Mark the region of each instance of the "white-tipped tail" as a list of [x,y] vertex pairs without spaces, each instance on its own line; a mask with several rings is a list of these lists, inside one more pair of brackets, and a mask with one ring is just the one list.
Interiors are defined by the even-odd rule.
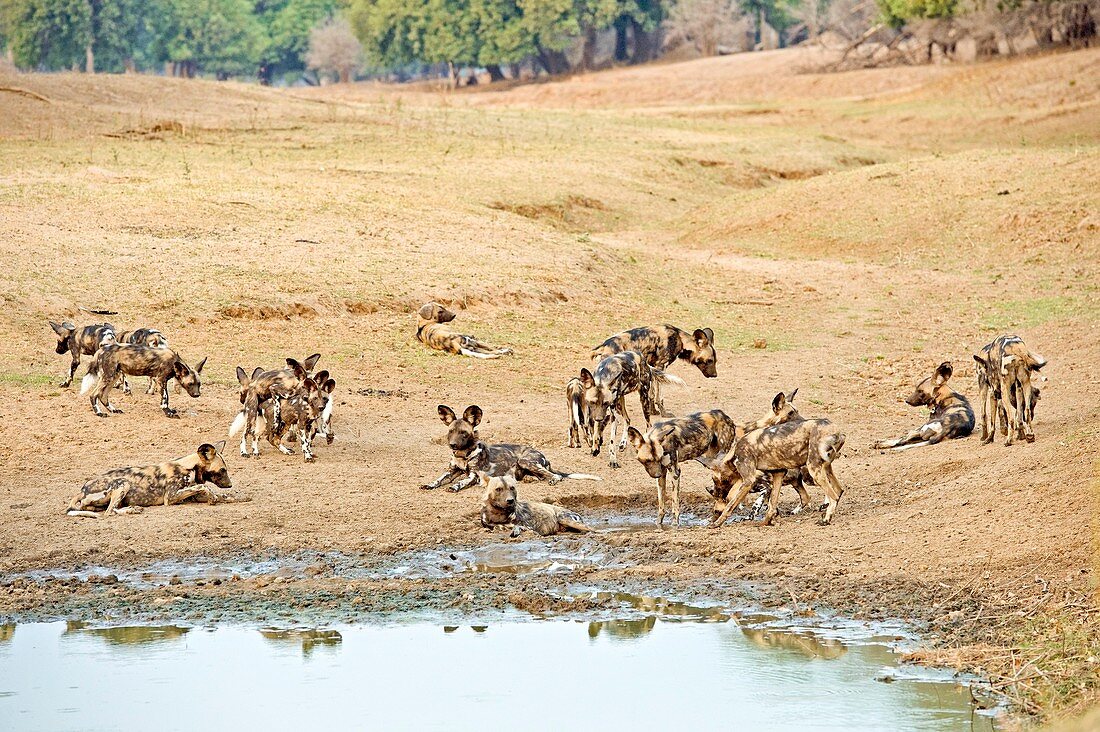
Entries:
[[500,354],[491,354],[481,353],[464,348],[460,348],[461,355],[482,359],[495,359],[500,357]]
[[679,386],[686,386],[686,384],[681,378],[677,376],[658,369],[652,369],[653,377],[659,382],[673,384]]
[[83,378],[81,382],[80,395],[86,395],[95,385],[98,379],[94,374],[88,373]]
[[602,481],[601,477],[595,475],[578,473],[568,473],[563,477],[570,479],[579,480]]
[[246,415],[244,410],[241,410],[232,423],[229,429],[229,437],[234,437],[242,431],[246,424]]

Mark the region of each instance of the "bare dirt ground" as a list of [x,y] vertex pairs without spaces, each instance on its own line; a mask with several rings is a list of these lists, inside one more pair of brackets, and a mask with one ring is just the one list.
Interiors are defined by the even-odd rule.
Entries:
[[[759,603],[832,608],[862,617],[903,617],[924,622],[931,660],[984,670],[1028,712],[1045,716],[1079,710],[1097,698],[1094,516],[1100,360],[1100,52],[1091,50],[999,64],[804,75],[798,53],[760,54],[602,73],[556,83],[445,95],[363,86],[282,92],[241,85],[134,77],[4,76],[0,96],[0,292],[6,315],[0,322],[0,573],[91,565],[125,568],[164,558],[338,552],[374,561],[413,550],[500,542],[476,526],[477,492],[419,491],[449,460],[435,405],[483,406],[483,439],[527,442],[545,451],[556,466],[602,475],[603,483],[526,484],[526,498],[558,501],[602,523],[630,517],[638,530],[599,533],[592,542],[632,557],[625,567],[587,570],[583,581],[611,586],[668,586],[682,593],[750,591]],[[666,405],[677,414],[719,406],[739,419],[760,415],[776,391],[798,387],[803,414],[831,417],[848,435],[837,473],[848,489],[832,526],[818,526],[816,515],[785,516],[774,526],[654,528],[655,488],[628,451],[622,470],[564,445],[567,422],[561,389],[600,340],[626,327],[657,322],[716,330],[719,379],[676,364],[688,387],[665,390]],[[267,450],[255,461],[226,448],[231,477],[251,503],[150,509],[141,515],[88,522],[61,515],[83,481],[111,467],[162,461],[224,437],[238,406],[234,366],[275,365],[318,350],[338,382],[334,445],[318,447],[315,465]],[[3,582],[0,617],[200,611],[202,599],[245,614],[255,598],[286,597],[288,607],[347,612],[414,606],[552,608],[561,580],[492,575],[423,581],[345,579],[323,570],[274,588],[267,579],[188,587],[183,606],[179,590],[139,591],[103,584]],[[891,456],[869,449],[873,439],[902,434],[925,416],[901,401],[941,360],[955,363],[954,388],[975,397],[971,352],[1008,331],[1018,333],[1050,360],[1033,444],[981,446],[976,438]],[[93,322],[80,306],[111,308],[118,327],[155,326],[192,363],[208,355],[201,399],[172,395],[183,419],[166,420],[148,395],[115,398],[125,414],[98,419],[75,390],[56,387],[69,357],[56,356],[47,318]],[[426,351],[414,340],[414,308],[432,298],[453,304],[469,332],[516,347],[515,357],[482,363]],[[693,511],[705,515],[704,470],[688,466],[683,490]]]

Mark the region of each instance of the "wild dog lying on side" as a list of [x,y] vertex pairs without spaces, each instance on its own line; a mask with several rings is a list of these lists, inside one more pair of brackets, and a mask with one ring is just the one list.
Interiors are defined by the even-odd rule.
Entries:
[[[779,423],[798,413],[781,392],[775,398],[770,412],[756,421],[743,426],[735,423],[724,411],[717,409],[659,422],[646,434],[631,426],[627,429],[628,436],[636,451],[638,460],[652,477],[657,479],[658,497],[657,526],[663,525],[668,475],[672,475],[672,521],[678,526],[680,522],[680,464],[692,460],[711,470],[747,432]],[[717,498],[714,488],[707,487],[708,493]],[[805,490],[799,486],[800,495]]]
[[70,516],[95,518],[111,514],[138,513],[145,507],[157,505],[174,505],[189,500],[211,503],[245,501],[250,499],[233,497],[215,491],[204,484],[209,482],[220,488],[229,489],[232,485],[221,452],[224,447],[224,441],[214,445],[206,443],[199,446],[196,452],[181,458],[156,465],[115,469],[88,481],[71,501],[66,513]]
[[896,439],[875,441],[872,448],[899,451],[938,443],[946,439],[964,438],[972,433],[975,422],[974,413],[967,398],[949,388],[947,383],[953,372],[951,362],[942,362],[931,376],[920,382],[905,402],[911,406],[918,407],[927,406],[932,410],[928,420],[924,425]]
[[199,376],[207,359],[202,359],[193,370],[172,350],[165,348],[155,348],[134,344],[107,344],[97,352],[81,385],[81,395],[91,394],[90,400],[93,412],[98,416],[109,416],[99,408],[101,403],[110,413],[122,413],[109,402],[109,393],[117,382],[120,374],[132,376],[148,376],[154,380],[161,392],[161,407],[167,417],[176,418],[179,414],[169,406],[168,382],[174,378],[192,398],[200,397],[200,383]]
[[292,432],[297,436],[300,442],[303,456],[306,462],[311,462],[315,459],[312,450],[312,441],[320,432],[322,418],[336,384],[334,379],[328,378],[319,384],[312,378],[307,377],[301,387],[290,393],[275,390],[272,399],[261,404],[261,411],[265,414],[267,440],[285,454],[291,455],[293,451],[282,444],[283,439]]
[[[149,328],[140,328],[133,331],[125,331],[117,335],[117,342],[124,344],[138,344],[147,346],[151,348],[159,348],[168,346],[167,338],[158,330]],[[122,374],[121,385],[124,395],[132,392],[126,377]],[[154,388],[154,380],[149,377],[146,393],[152,395]]]
[[585,398],[592,425],[591,451],[594,456],[599,454],[602,446],[604,432],[609,420],[611,424],[611,436],[608,444],[609,463],[612,468],[620,467],[616,450],[616,430],[622,420],[619,450],[624,450],[627,442],[627,429],[630,424],[625,404],[625,396],[633,392],[638,392],[647,429],[651,426],[651,417],[658,413],[655,397],[656,386],[661,383],[685,384],[680,378],[648,365],[640,354],[634,351],[627,351],[609,356],[601,360],[594,373],[585,368],[581,369],[580,379],[585,391]]
[[240,446],[241,457],[248,457],[249,453],[246,444],[248,437],[252,437],[252,455],[259,455],[258,435],[256,427],[260,404],[273,398],[273,388],[288,393],[298,388],[305,379],[312,374],[313,369],[321,356],[318,352],[308,357],[301,363],[291,358],[286,358],[287,368],[265,371],[258,366],[249,377],[241,366],[236,367],[236,374],[241,388],[239,397],[242,407],[229,429],[229,436],[233,437],[243,429]]
[[982,348],[980,354],[974,354],[980,398],[982,405],[982,443],[990,443],[994,439],[997,421],[1001,421],[1005,435],[1005,445],[1010,446],[1017,437],[1033,443],[1035,437],[1033,427],[1034,410],[1039,394],[1038,384],[1043,379],[1039,373],[1048,361],[1040,355],[1031,351],[1020,337],[1012,335],[999,337]]
[[568,448],[578,448],[582,446],[582,442],[591,447],[592,422],[585,398],[585,388],[580,378],[574,377],[567,383],[565,392],[570,416],[570,422]]
[[83,355],[94,356],[101,346],[117,341],[115,327],[109,323],[94,324],[79,328],[67,320],[60,324],[53,321],[48,321],[57,336],[56,353],[60,355],[67,353],[71,354],[71,362],[68,374],[60,384],[61,388],[70,386],[81,359]]
[[455,319],[456,314],[437,302],[431,302],[422,306],[418,312],[417,338],[430,348],[454,354],[484,359],[492,359],[512,353],[512,349],[504,347],[496,347],[486,344],[471,336],[457,333],[444,324]]
[[789,471],[806,468],[815,483],[825,490],[829,502],[822,523],[826,525],[830,522],[844,490],[832,469],[832,465],[844,443],[845,437],[828,419],[805,419],[795,411],[787,421],[763,429],[750,432],[740,439],[718,467],[716,481],[728,495],[737,489],[733,499],[727,501],[725,508],[712,525],[721,526],[752,489],[758,472],[763,472],[772,480],[768,508],[762,521],[763,525],[770,525],[777,515],[780,489]]
[[574,512],[552,504],[518,500],[516,478],[510,473],[500,476],[494,476],[488,479],[486,491],[483,497],[480,519],[483,526],[491,530],[500,525],[511,526],[511,537],[518,537],[524,529],[531,530],[543,536],[550,536],[564,531],[583,532],[591,531],[580,516]]
[[449,485],[452,491],[460,491],[488,478],[511,472],[519,481],[528,476],[555,484],[566,478],[581,480],[602,480],[598,476],[576,473],[567,473],[554,470],[543,453],[530,446],[514,444],[488,444],[480,441],[476,428],[481,421],[483,413],[480,407],[473,405],[467,407],[461,419],[447,405],[439,405],[437,409],[441,419],[449,428],[447,440],[453,455],[449,470],[432,482],[420,487],[426,491]]

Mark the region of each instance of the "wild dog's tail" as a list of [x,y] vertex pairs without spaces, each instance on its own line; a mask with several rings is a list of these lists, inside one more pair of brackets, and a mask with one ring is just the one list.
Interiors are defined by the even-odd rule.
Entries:
[[598,481],[602,481],[601,477],[595,475],[579,473],[557,473],[560,477],[567,479]]
[[503,354],[495,353],[483,353],[462,347],[460,347],[460,353],[465,356],[483,359],[494,359],[498,358]]
[[844,444],[845,440],[845,435],[841,433],[835,433],[822,440],[818,448],[819,454],[823,462],[827,464],[835,460],[839,455],[840,451]]
[[245,410],[242,409],[235,418],[231,424],[229,430],[229,437],[234,437],[244,429],[247,421]]
[[85,395],[95,387],[100,378],[101,366],[101,359],[104,349],[100,349],[93,358],[88,367],[88,373],[82,378],[81,385],[80,394]]
[[686,386],[686,383],[679,377],[668,373],[660,369],[650,367],[652,377],[658,384],[673,384],[679,386]]
[[66,511],[65,515],[71,517],[91,518],[95,519],[100,518],[103,514],[100,512],[70,509]]

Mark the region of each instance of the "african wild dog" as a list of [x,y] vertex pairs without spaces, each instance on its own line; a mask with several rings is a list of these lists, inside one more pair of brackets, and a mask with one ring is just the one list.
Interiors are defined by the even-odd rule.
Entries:
[[117,382],[120,374],[132,376],[149,376],[156,382],[161,394],[161,407],[167,417],[178,418],[178,413],[169,406],[168,382],[174,378],[192,399],[200,396],[200,375],[207,359],[203,358],[193,370],[172,350],[165,348],[156,348],[135,344],[107,344],[97,352],[81,385],[81,395],[91,394],[90,400],[93,412],[98,416],[109,416],[99,408],[102,403],[110,413],[121,413],[109,401],[109,393]]
[[570,423],[568,447],[573,448],[578,448],[582,446],[582,441],[590,447],[591,445],[592,422],[585,399],[585,389],[580,378],[574,377],[567,383],[565,392],[570,416]]
[[245,501],[250,499],[229,496],[215,491],[204,484],[209,482],[220,488],[229,489],[232,485],[221,452],[224,446],[224,441],[214,445],[206,443],[199,446],[196,452],[178,459],[156,465],[115,469],[88,481],[71,501],[65,514],[78,517],[99,517],[111,514],[138,513],[145,507],[157,505],[174,505],[189,500],[211,503]]
[[561,472],[553,469],[544,454],[530,446],[514,444],[488,444],[480,441],[476,428],[480,424],[483,414],[481,408],[475,405],[468,406],[460,419],[449,406],[439,404],[437,411],[444,424],[449,426],[447,438],[452,454],[449,470],[432,482],[420,487],[426,490],[431,490],[447,485],[456,492],[488,479],[511,471],[519,481],[528,476],[547,481],[552,485],[566,478],[581,480],[602,480],[598,476],[576,473]]
[[483,498],[480,519],[482,526],[491,530],[500,525],[511,526],[511,537],[518,537],[524,529],[533,531],[542,536],[549,536],[568,531],[584,533],[592,530],[579,515],[572,511],[549,503],[520,501],[517,494],[517,480],[511,472],[504,475],[489,477]]
[[[722,460],[739,439],[749,432],[783,422],[798,413],[781,392],[773,401],[772,410],[756,421],[743,425],[736,424],[724,411],[717,409],[659,422],[646,435],[634,427],[627,428],[628,437],[636,450],[638,459],[650,476],[657,479],[658,509],[657,526],[663,525],[668,475],[672,475],[672,520],[678,526],[680,522],[680,464],[693,459],[711,471]],[[717,499],[716,488],[707,487],[707,492]],[[799,486],[800,496],[804,490]]]
[[[168,340],[159,330],[148,328],[140,328],[133,331],[123,332],[117,335],[117,342],[124,344],[139,344],[154,348],[168,347]],[[124,393],[128,394],[132,391],[125,375],[121,375],[121,386]],[[153,394],[155,381],[151,376],[148,380],[146,394]]]
[[239,366],[235,369],[240,386],[240,401],[242,407],[229,429],[229,436],[233,437],[243,429],[240,446],[241,457],[248,457],[249,453],[246,443],[248,436],[252,437],[252,455],[259,455],[258,435],[256,427],[260,404],[271,399],[275,388],[288,394],[299,387],[304,380],[312,374],[313,369],[321,357],[318,352],[308,357],[301,363],[292,358],[286,358],[287,368],[265,371],[258,367],[248,376],[244,369]]
[[627,429],[630,424],[625,404],[625,395],[638,391],[643,415],[648,430],[651,423],[651,417],[658,413],[654,398],[657,385],[663,383],[685,384],[680,378],[648,365],[640,354],[634,351],[625,351],[607,357],[601,360],[594,373],[585,368],[581,369],[580,380],[585,390],[585,399],[592,426],[591,452],[594,456],[599,454],[603,440],[603,433],[609,420],[611,424],[611,436],[608,444],[609,463],[612,468],[620,468],[616,448],[616,431],[621,418],[622,425],[619,450],[625,449],[627,438]]
[[[288,434],[294,431],[300,442],[305,462],[313,462],[312,441],[320,432],[323,417],[336,384],[334,379],[325,378],[319,383],[312,378],[307,377],[301,386],[290,392],[283,392],[276,387],[270,400],[261,404],[260,409],[265,414],[267,440],[285,454],[293,454],[292,450],[282,444],[282,440]],[[322,374],[327,378],[327,372],[320,372],[319,380]]]
[[[640,353],[649,365],[658,369],[667,370],[678,358],[696,366],[705,377],[717,377],[713,329],[708,328],[697,329],[691,334],[674,326],[661,325],[636,328],[614,335],[592,350],[591,357],[598,362],[607,356],[626,351],[634,351]],[[660,395],[660,389],[656,388],[654,402],[660,414],[666,414]]]
[[456,314],[439,303],[431,302],[422,306],[418,312],[418,326],[416,335],[419,340],[430,348],[454,354],[483,359],[493,359],[512,353],[512,349],[504,347],[496,347],[486,344],[471,336],[457,333],[445,324],[455,319]]
[[1046,359],[1030,350],[1020,337],[1012,335],[999,337],[982,348],[980,354],[974,354],[980,398],[982,405],[982,444],[993,442],[998,420],[1002,424],[1006,446],[1010,446],[1016,438],[1031,442],[1035,439],[1033,424],[1035,404],[1039,397],[1039,385],[1044,379],[1039,372],[1047,363]]
[[80,328],[68,321],[59,324],[53,321],[48,321],[57,336],[56,353],[62,355],[68,352],[71,356],[71,364],[67,375],[59,385],[66,388],[71,385],[74,376],[83,355],[94,356],[101,346],[117,341],[115,327],[109,323],[94,324]]
[[926,424],[896,439],[880,440],[872,444],[872,448],[899,451],[938,443],[946,439],[964,438],[972,433],[975,421],[974,413],[967,398],[953,391],[947,384],[953,372],[951,362],[942,362],[931,376],[920,382],[905,402],[914,407],[928,406],[931,412]]
[[[846,438],[828,419],[804,419],[795,409],[787,421],[763,429],[750,432],[740,439],[717,468],[716,487],[720,486],[727,496],[736,489],[735,498],[727,500],[725,508],[711,525],[721,526],[752,489],[758,472],[764,472],[771,480],[768,507],[762,521],[763,525],[770,525],[777,515],[780,489],[792,470],[806,470],[815,483],[825,490],[829,502],[821,523],[826,524],[830,522],[844,490],[832,469],[832,462],[837,458]],[[800,499],[806,500],[800,490]]]

